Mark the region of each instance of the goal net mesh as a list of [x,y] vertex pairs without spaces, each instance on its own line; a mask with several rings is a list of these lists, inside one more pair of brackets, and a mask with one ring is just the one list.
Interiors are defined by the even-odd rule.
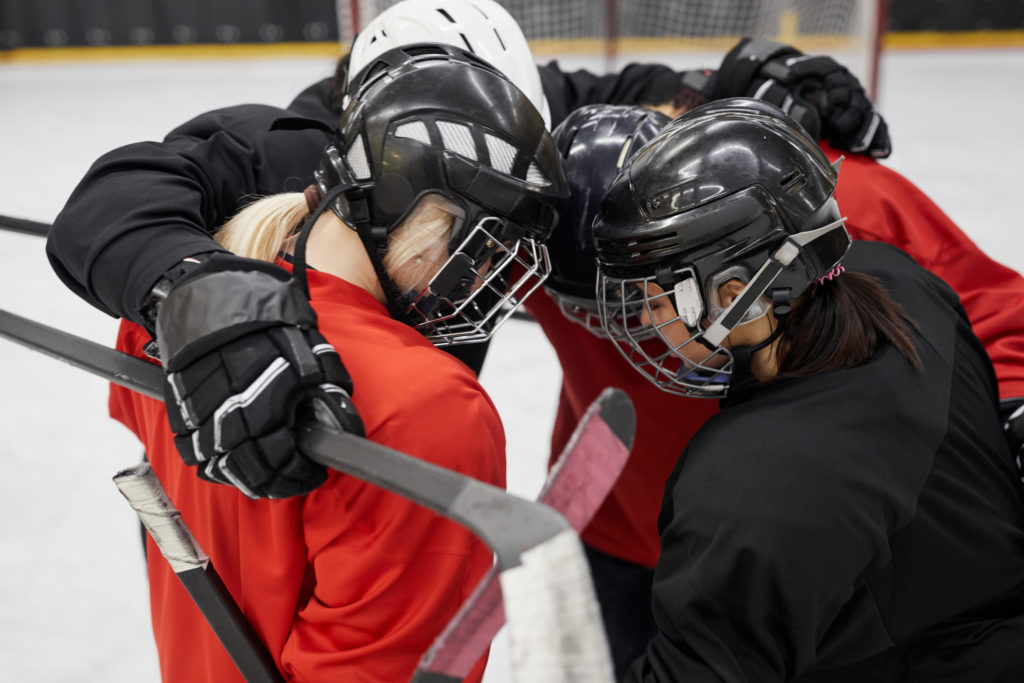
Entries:
[[[641,61],[665,63],[675,68],[716,67],[725,53],[743,36],[766,37],[790,44],[809,54],[830,54],[856,74],[867,87],[873,87],[876,68],[879,0],[498,0],[520,24],[538,60],[558,59],[564,68],[586,68],[599,71],[617,70],[629,62]],[[339,0],[339,31],[343,41],[348,40],[375,15],[398,0]]]

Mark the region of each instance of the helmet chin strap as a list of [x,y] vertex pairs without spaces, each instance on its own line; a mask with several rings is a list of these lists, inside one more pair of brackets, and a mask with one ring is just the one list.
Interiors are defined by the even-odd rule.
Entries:
[[[841,229],[846,219],[841,218],[820,228],[791,235],[787,238],[754,275],[741,292],[715,321],[697,337],[697,341],[712,351],[719,349],[725,339],[740,322],[750,308],[771,286],[780,275],[799,255],[807,245],[836,229]],[[745,346],[736,346],[731,349],[734,366],[731,374],[730,387],[736,387],[745,384],[752,376],[752,360],[755,353],[773,343],[782,334],[791,307],[792,291],[788,288],[775,288],[770,290],[773,313],[777,321],[777,326],[767,338],[756,344]]]
[[750,345],[733,347],[731,351],[734,361],[734,367],[731,373],[731,385],[742,385],[753,376],[752,365],[753,356],[758,351],[769,346],[780,337],[786,326],[788,315],[791,311],[791,291],[788,287],[771,290],[772,306],[772,311],[777,323],[770,335],[760,342]]
[[[342,185],[337,185],[329,190],[320,199],[315,209],[308,214],[299,230],[299,236],[293,252],[293,275],[301,287],[308,300],[310,295],[308,286],[306,248],[310,233],[314,225],[322,214],[330,205],[346,188]],[[307,206],[315,195],[307,188],[306,194]]]
[[[385,299],[386,306],[391,317],[406,324],[413,325],[415,321],[407,313],[405,299],[397,286],[386,270],[380,256],[379,244],[369,230],[352,228],[360,238],[382,289]],[[333,203],[341,195],[350,188],[342,183],[326,191],[315,210],[308,215],[300,229],[299,236],[295,246],[293,258],[293,274],[308,299],[309,295],[306,252],[308,239],[314,225],[319,218]]]
[[740,293],[717,319],[698,338],[706,346],[719,348],[724,340],[741,321],[751,306],[762,296],[785,269],[790,266],[808,244],[843,226],[845,217],[819,228],[790,235],[758,270]]
[[373,236],[369,230],[355,230],[362,242],[382,289],[385,300],[385,304],[390,316],[398,321],[411,326],[415,326],[416,322],[408,313],[407,299],[402,293],[397,285],[387,272],[381,258],[381,246],[378,240]]

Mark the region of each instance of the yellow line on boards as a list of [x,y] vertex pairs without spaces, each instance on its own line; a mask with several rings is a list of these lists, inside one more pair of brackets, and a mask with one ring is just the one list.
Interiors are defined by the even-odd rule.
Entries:
[[894,32],[885,34],[882,41],[883,49],[902,50],[970,48],[1005,48],[1024,47],[1024,30],[993,31],[943,32],[932,31],[910,32]]
[[306,43],[265,43],[167,45],[84,47],[23,48],[0,52],[0,62],[57,62],[175,60],[247,59],[290,57],[320,57],[337,59],[345,52],[337,42],[310,42]]
[[[169,60],[245,59],[291,57],[319,57],[337,59],[346,51],[337,42],[297,42],[293,43],[265,43],[165,45],[135,46],[21,48],[0,52],[0,63]],[[926,31],[914,32],[890,32],[883,36],[882,45],[884,50],[921,50],[975,48],[1024,48],[1024,30],[949,32]],[[708,50],[728,50],[741,36],[720,36],[712,38],[686,37],[650,37],[618,37],[616,53]],[[565,54],[604,54],[608,46],[603,38],[587,37],[579,38],[531,40],[531,47],[537,57]],[[806,50],[822,50],[847,46],[856,41],[847,36],[818,36],[795,33],[790,25],[785,42],[800,45]]]

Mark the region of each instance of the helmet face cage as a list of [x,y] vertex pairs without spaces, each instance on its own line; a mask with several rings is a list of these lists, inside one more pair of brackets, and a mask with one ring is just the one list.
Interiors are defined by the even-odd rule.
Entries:
[[[549,287],[547,291],[557,305],[563,316],[569,320],[582,326],[596,337],[604,339],[625,337],[627,332],[631,338],[646,339],[654,337],[654,330],[643,324],[641,315],[645,307],[639,290],[628,291],[624,293],[627,298],[616,312],[616,317],[609,319],[606,324],[601,318],[599,303],[601,296],[597,294],[593,297],[579,297],[559,292]],[[612,329],[611,336],[605,327]],[[595,285],[599,285],[595,279]]]
[[[676,285],[657,293],[649,286],[658,282],[656,277],[621,278],[599,273],[598,284],[598,309],[606,334],[626,360],[639,372],[661,390],[677,395],[702,398],[724,398],[734,363],[733,354],[723,346],[708,348],[701,338],[703,330],[701,323],[707,309],[693,269],[684,269],[675,273]],[[666,321],[655,323],[653,302],[669,300],[677,312],[676,316]],[[651,322],[641,328],[616,326],[614,320],[637,315],[633,312],[639,305],[641,317]],[[690,334],[684,339],[673,343],[666,334],[666,328],[677,323],[684,325]]]
[[479,342],[489,339],[496,329],[509,318],[550,273],[550,261],[546,247],[515,226],[498,217],[485,217],[474,226],[444,264],[421,291],[408,297],[406,313],[414,322],[415,327],[437,346]]

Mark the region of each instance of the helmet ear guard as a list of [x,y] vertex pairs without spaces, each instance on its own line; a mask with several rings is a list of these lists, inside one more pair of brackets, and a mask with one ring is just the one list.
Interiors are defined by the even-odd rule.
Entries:
[[[845,218],[841,218],[823,227],[790,235],[772,254],[735,299],[711,324],[701,335],[710,344],[719,346],[733,329],[747,320],[748,311],[757,304],[757,300],[764,295],[786,269],[795,264],[802,270],[808,270],[807,266],[815,260],[815,242],[819,240],[846,242],[834,261],[822,274],[832,268],[847,250],[851,242],[850,238],[844,227]],[[798,289],[787,287],[773,288],[773,306],[785,306],[788,314],[789,302],[804,291],[810,283],[809,278],[804,286]]]
[[[729,281],[735,279],[746,285],[752,281],[752,274],[746,266],[737,265],[728,268],[713,275],[708,282],[705,293],[708,310],[708,318],[713,321],[722,316],[728,306],[722,304],[720,296],[720,287]],[[744,324],[764,316],[770,308],[770,302],[763,296],[754,302],[737,324]]]
[[[370,216],[369,207],[365,194],[351,169],[334,143],[325,148],[318,166],[313,175],[314,181],[323,196],[333,187],[341,187],[340,193],[331,204],[331,209],[341,220],[355,228],[370,227]],[[374,242],[382,243],[379,247],[386,250],[386,233]]]

